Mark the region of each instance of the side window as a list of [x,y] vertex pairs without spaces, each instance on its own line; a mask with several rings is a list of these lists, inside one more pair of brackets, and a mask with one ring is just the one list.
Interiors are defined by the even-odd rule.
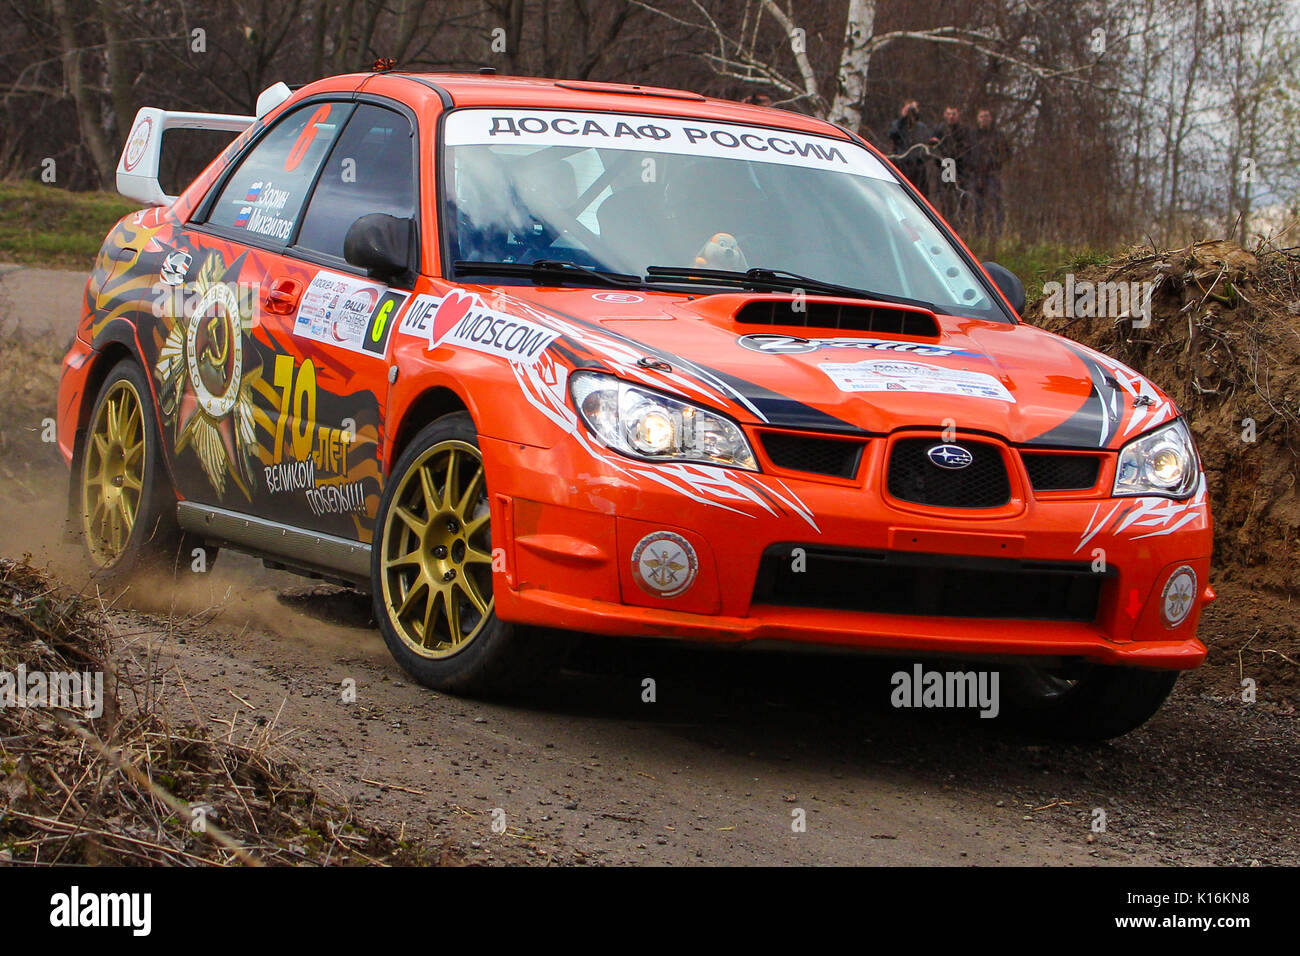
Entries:
[[295,110],[279,122],[253,148],[226,183],[208,215],[208,223],[247,234],[250,241],[262,240],[275,244],[288,243],[317,170],[343,125],[353,106],[343,103],[313,103]]
[[357,107],[330,155],[311,198],[296,243],[298,247],[342,259],[345,236],[356,219],[371,213],[384,213],[400,218],[415,218],[417,199],[411,124],[405,116],[395,111],[363,103]]

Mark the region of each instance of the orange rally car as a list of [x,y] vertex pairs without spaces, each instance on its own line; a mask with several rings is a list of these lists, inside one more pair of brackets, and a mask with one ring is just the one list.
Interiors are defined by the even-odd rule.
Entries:
[[[253,117],[141,109],[119,161],[118,189],[148,207],[121,220],[106,239],[87,285],[83,317],[61,370],[59,444],[71,467],[70,508],[96,565],[114,575],[160,560],[186,570],[225,545],[262,556],[267,564],[369,588],[382,635],[402,667],[431,688],[472,693],[511,687],[557,661],[566,633],[655,636],[724,644],[812,645],[1010,663],[1018,702],[1044,727],[1079,737],[1108,737],[1142,723],[1205,652],[1195,629],[1210,590],[1211,523],[1204,476],[1188,428],[1168,396],[1111,358],[1017,321],[1025,290],[1005,268],[981,264],[881,154],[842,128],[800,115],[659,88],[490,76],[374,72],[266,90]],[[165,195],[157,179],[164,131],[195,126],[240,134],[178,198]]]

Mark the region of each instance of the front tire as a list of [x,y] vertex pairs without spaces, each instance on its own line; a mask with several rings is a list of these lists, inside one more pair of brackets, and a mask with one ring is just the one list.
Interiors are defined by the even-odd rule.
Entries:
[[1179,671],[1084,665],[1066,674],[1028,667],[1009,672],[1006,684],[1009,714],[1021,728],[1031,735],[1072,742],[1099,742],[1123,735],[1142,725],[1158,711],[1177,681]]
[[443,692],[471,695],[509,693],[533,682],[560,663],[565,642],[549,632],[513,626],[496,618],[492,590],[493,554],[488,491],[475,427],[469,413],[459,412],[440,417],[417,434],[394,465],[380,502],[372,545],[372,585],[375,618],[390,651],[399,664],[421,684]]

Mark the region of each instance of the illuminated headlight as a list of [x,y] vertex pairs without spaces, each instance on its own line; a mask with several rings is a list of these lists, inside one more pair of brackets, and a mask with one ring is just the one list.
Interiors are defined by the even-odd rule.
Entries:
[[1158,495],[1180,498],[1188,496],[1195,488],[1198,478],[1198,467],[1192,439],[1183,420],[1179,419],[1131,442],[1120,451],[1113,492],[1115,496]]
[[639,387],[612,376],[588,371],[577,371],[570,377],[570,387],[574,404],[588,428],[607,446],[629,456],[652,460],[694,461],[757,471],[753,453],[741,429],[729,419],[706,408]]

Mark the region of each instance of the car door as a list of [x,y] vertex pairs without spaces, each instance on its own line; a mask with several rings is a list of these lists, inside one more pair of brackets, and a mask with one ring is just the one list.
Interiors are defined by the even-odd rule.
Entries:
[[159,396],[159,423],[177,491],[186,500],[241,514],[274,515],[277,503],[266,469],[278,460],[275,438],[282,397],[273,382],[280,345],[275,319],[291,318],[312,271],[285,255],[324,161],[354,107],[351,102],[327,99],[311,100],[286,112],[246,147],[216,183],[189,223],[174,233],[160,279],[184,292],[169,298],[157,334],[162,339],[153,369]]
[[271,482],[282,489],[271,496],[295,504],[303,526],[334,535],[368,542],[382,487],[382,472],[378,452],[388,380],[387,349],[417,272],[418,228],[413,230],[411,271],[404,282],[391,285],[371,278],[345,260],[344,247],[348,231],[360,217],[380,213],[416,222],[418,205],[418,154],[413,116],[396,104],[376,100],[358,102],[326,160],[285,259],[286,275],[272,278],[271,289],[307,270],[294,312],[278,311],[266,321],[278,341],[270,380],[280,402],[275,431],[287,434],[272,445],[277,469]]

